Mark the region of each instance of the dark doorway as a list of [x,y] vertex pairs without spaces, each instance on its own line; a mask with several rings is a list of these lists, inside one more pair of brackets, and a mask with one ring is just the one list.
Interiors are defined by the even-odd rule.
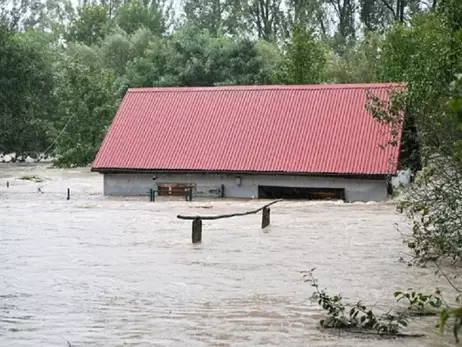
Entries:
[[345,190],[342,188],[308,188],[292,187],[270,186],[258,186],[258,197],[262,199],[278,199],[309,200],[345,200]]

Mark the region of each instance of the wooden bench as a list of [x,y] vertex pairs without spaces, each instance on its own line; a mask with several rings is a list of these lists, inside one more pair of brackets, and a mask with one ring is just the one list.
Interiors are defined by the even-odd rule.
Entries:
[[185,197],[186,201],[192,201],[192,197],[194,189],[194,186],[184,185],[159,185],[157,190],[151,189],[150,194],[150,201],[155,201],[155,196],[170,196]]
[[157,190],[158,190],[158,195],[161,196],[185,196],[188,191],[193,190],[193,186],[159,186]]

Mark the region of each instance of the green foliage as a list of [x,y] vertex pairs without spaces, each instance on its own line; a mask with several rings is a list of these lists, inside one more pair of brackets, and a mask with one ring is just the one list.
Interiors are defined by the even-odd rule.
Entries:
[[165,5],[162,2],[152,1],[132,0],[125,3],[118,9],[116,19],[115,17],[116,22],[126,33],[131,34],[142,28],[149,29],[153,35],[160,35],[164,33],[166,29],[166,25],[161,6]]
[[398,205],[398,210],[406,215],[412,223],[412,233],[406,240],[407,245],[414,252],[415,263],[424,264],[429,261],[435,261],[442,258],[450,258],[455,261],[461,260],[461,254],[462,239],[459,232],[462,222],[460,211],[461,206],[459,201],[460,189],[449,171],[451,168],[447,166],[440,166],[441,170],[436,167],[445,164],[439,161],[436,165],[426,169],[418,178],[415,186],[404,196]]
[[69,41],[80,42],[89,45],[96,44],[107,35],[113,25],[113,23],[109,15],[109,8],[104,5],[90,5],[78,9],[78,19],[71,24],[68,30],[66,37]]
[[51,62],[44,48],[31,42],[28,35],[23,35],[9,32],[4,28],[0,34],[0,40],[4,42],[0,46],[0,152],[16,151],[20,155],[32,154],[45,148],[47,140],[46,133],[48,121],[53,113],[55,101],[54,88],[55,83],[53,76]]
[[260,55],[255,42],[246,39],[234,40],[223,37],[214,37],[206,31],[195,28],[186,28],[171,37],[156,39],[150,42],[143,57],[136,58],[128,64],[125,82],[127,86],[145,87],[152,86],[209,86],[229,84],[256,84],[270,80],[270,70],[267,66],[268,62]]
[[214,36],[228,34],[239,35],[246,32],[245,23],[245,15],[248,9],[246,7],[244,2],[229,0],[185,0],[183,5],[185,24],[187,26],[194,26],[202,30],[206,30]]
[[[452,121],[455,125],[459,131],[462,131],[462,75],[458,74],[455,79],[451,84],[451,96],[449,102],[449,113]],[[452,159],[459,165],[457,166],[462,166],[462,136],[454,140],[454,148],[452,152]]]
[[453,322],[453,326],[452,329],[454,337],[457,343],[459,343],[460,339],[459,338],[459,331],[461,330],[462,326],[462,307],[458,307],[456,308],[447,308],[443,310],[440,316],[440,320],[439,325],[440,329],[440,333],[443,333],[445,328],[448,324],[449,320],[452,318]]
[[[172,27],[172,5],[170,0],[84,1],[75,9],[69,1],[45,0],[13,1],[10,7],[0,0],[0,26],[8,29],[0,30],[0,45],[4,87],[2,97],[10,100],[3,106],[0,116],[4,136],[0,140],[4,150],[27,151],[47,148],[55,154],[68,152],[63,147],[69,128],[65,127],[59,141],[54,141],[66,123],[71,106],[81,111],[82,91],[73,90],[67,82],[71,69],[79,70],[90,91],[101,82],[100,108],[105,109],[123,95],[128,87],[169,86],[208,86],[232,84],[279,84],[344,83],[386,81],[407,81],[409,86],[405,99],[407,114],[402,149],[403,165],[419,169],[421,155],[427,160],[434,147],[455,158],[462,153],[458,130],[449,114],[443,112],[449,93],[448,81],[462,66],[456,63],[460,46],[456,36],[460,7],[457,1],[451,0],[439,3],[434,11],[420,11],[418,1],[397,1],[391,8],[380,2],[361,0],[356,8],[349,2],[336,2],[328,0],[304,2],[289,0],[283,4],[280,0],[235,1],[231,0],[200,0],[183,2],[184,17],[182,22]],[[65,66],[73,54],[80,59],[79,68]],[[18,64],[9,71],[5,60],[18,56]],[[74,124],[73,134],[87,131],[83,125],[81,129]],[[334,12],[338,15],[332,22],[329,14]],[[5,33],[15,31],[13,40]],[[365,27],[364,38],[358,34]],[[89,144],[79,142],[83,149]],[[360,15],[360,23],[355,18],[356,14]],[[96,109],[96,105],[89,105],[89,109]],[[95,150],[81,149],[89,153]]]
[[[413,252],[416,262],[420,264],[444,258],[450,258],[456,261],[460,260],[462,240],[460,233],[462,222],[461,186],[460,175],[462,171],[461,149],[462,131],[458,126],[457,113],[457,100],[453,97],[452,104],[456,109],[451,111],[448,107],[448,101],[452,96],[457,95],[457,88],[451,91],[451,82],[458,70],[462,67],[460,58],[462,51],[461,42],[457,32],[453,32],[447,20],[436,13],[430,13],[414,17],[410,26],[397,25],[387,33],[383,42],[379,74],[383,81],[399,81],[406,82],[406,91],[386,105],[374,105],[370,109],[375,118],[398,127],[404,125],[403,143],[395,142],[388,145],[402,145],[402,154],[406,154],[405,162],[416,168],[421,157],[424,169],[417,177],[414,185],[405,191],[398,204],[398,210],[406,215],[411,224],[411,235],[407,236],[406,243]],[[407,124],[402,122],[405,113]]]
[[384,41],[379,73],[382,81],[407,82],[406,105],[405,113],[412,117],[416,130],[413,136],[418,137],[419,151],[425,161],[437,150],[447,156],[454,139],[460,136],[449,121],[446,109],[446,102],[449,95],[449,85],[459,66],[457,59],[454,59],[455,37],[448,34],[449,29],[444,20],[434,14],[428,14],[414,18],[411,27],[395,26],[387,35]]
[[455,122],[457,122],[459,127],[462,127],[462,74],[457,74],[456,78],[451,84],[451,98],[449,102],[449,106],[452,112]]
[[[438,119],[444,119],[445,127],[452,126],[451,130],[446,132],[448,139],[441,138],[437,147],[427,145],[433,152],[425,168],[417,177],[414,185],[405,192],[397,206],[398,210],[406,215],[411,223],[411,235],[407,237],[406,242],[409,248],[413,251],[416,263],[422,263],[447,258],[457,261],[462,260],[462,238],[460,232],[462,225],[462,210],[460,173],[462,173],[461,146],[462,134],[458,128],[460,122],[458,117],[459,111],[458,80],[452,86],[452,96],[447,98],[450,107],[445,110],[443,115]],[[441,130],[435,126],[436,137]]]
[[441,15],[451,28],[454,31],[458,31],[461,29],[462,17],[462,3],[458,0],[446,0],[438,2],[437,12]]
[[279,82],[285,84],[314,84],[319,83],[323,80],[326,63],[326,51],[322,45],[315,40],[314,33],[296,26],[293,31],[292,42],[288,45],[286,54],[281,67]]
[[392,315],[388,312],[381,315],[377,315],[360,302],[352,306],[348,306],[343,304],[341,295],[331,296],[319,288],[318,280],[314,278],[313,274],[314,268],[311,271],[303,272],[305,281],[310,283],[315,290],[313,297],[318,303],[327,313],[327,318],[320,321],[320,325],[325,328],[339,328],[348,329],[371,330],[376,331],[377,333],[394,335],[399,333],[402,328],[407,327],[408,322],[405,316],[401,314],[397,315]]
[[62,63],[58,96],[60,101],[59,108],[59,116],[56,123],[57,129],[63,129],[63,131],[55,134],[57,138],[57,146],[56,153],[57,157],[56,166],[83,166],[91,162],[96,154],[113,117],[116,107],[116,99],[114,89],[115,76],[111,70],[102,69],[76,54],[71,57],[66,57]]
[[45,0],[45,7],[42,11],[40,15],[40,20],[37,26],[37,30],[44,32],[50,33],[53,37],[55,41],[59,41],[63,36],[66,32],[67,24],[75,19],[75,10],[70,0]]
[[440,290],[436,289],[434,293],[428,294],[424,294],[419,292],[413,291],[412,292],[396,291],[394,295],[398,302],[402,300],[406,300],[408,305],[407,310],[411,312],[415,312],[422,315],[426,315],[437,314],[438,310],[442,309],[444,305],[444,301]]
[[327,60],[327,64],[325,78],[329,83],[369,83],[378,81],[378,74],[380,53],[382,38],[378,35],[372,32],[367,34],[363,41],[356,42],[346,47],[344,52],[341,56],[330,50]]

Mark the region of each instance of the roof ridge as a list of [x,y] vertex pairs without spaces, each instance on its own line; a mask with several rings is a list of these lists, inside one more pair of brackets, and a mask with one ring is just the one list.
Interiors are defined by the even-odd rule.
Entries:
[[380,89],[392,87],[404,86],[406,83],[394,82],[388,82],[386,83],[377,83],[337,84],[327,84],[295,85],[239,85],[196,87],[153,87],[133,88],[129,88],[127,92],[134,93],[170,92],[209,92],[232,91],[255,91],[278,90],[310,90],[314,91],[319,90],[334,90],[357,89]]

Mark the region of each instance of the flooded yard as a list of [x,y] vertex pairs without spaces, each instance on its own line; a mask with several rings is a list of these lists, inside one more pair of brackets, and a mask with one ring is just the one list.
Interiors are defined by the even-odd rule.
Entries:
[[[14,199],[14,192],[35,195],[39,186],[43,192],[63,192],[68,188],[88,194],[101,194],[102,180],[101,175],[89,173],[89,169],[49,170],[43,167],[22,168],[0,167],[0,193],[10,193],[10,199],[0,199],[0,346],[68,346],[68,342],[73,346],[344,346],[441,346],[454,344],[451,336],[440,338],[434,328],[436,317],[420,318],[410,324],[409,332],[424,332],[427,336],[421,339],[383,340],[360,339],[344,333],[340,335],[318,330],[318,321],[323,317],[320,308],[309,300],[313,289],[302,280],[300,271],[316,268],[315,275],[330,293],[342,293],[346,302],[361,301],[385,310],[394,306],[393,292],[397,289],[433,290],[436,285],[450,291],[444,280],[436,281],[433,269],[412,268],[399,261],[406,251],[395,224],[405,229],[405,220],[395,210],[392,203],[284,202],[272,206],[270,228],[261,231],[261,214],[220,220],[203,222],[203,243],[198,245],[191,244],[191,222],[177,219],[176,214],[215,214],[243,212],[265,204],[259,200],[244,201],[221,200],[209,201],[106,201],[79,199]],[[17,178],[33,175],[42,178],[41,182]]]

